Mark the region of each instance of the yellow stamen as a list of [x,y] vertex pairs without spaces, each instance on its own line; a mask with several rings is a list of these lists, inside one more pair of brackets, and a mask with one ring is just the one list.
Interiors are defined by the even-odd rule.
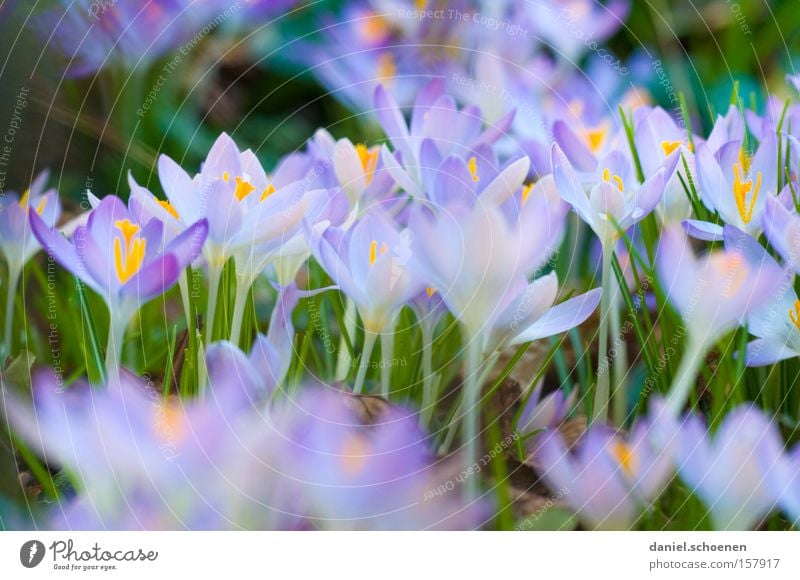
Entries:
[[789,317],[791,321],[798,330],[800,330],[800,300],[796,300],[794,304],[794,308],[789,310]]
[[250,193],[256,189],[251,183],[240,177],[235,178],[236,183],[235,194],[238,200],[241,201],[245,199]]
[[264,201],[266,199],[276,191],[276,189],[274,185],[273,184],[269,184],[263,191],[261,197],[260,196],[260,201]]
[[396,66],[394,58],[390,53],[383,53],[378,57],[377,80],[386,80],[394,77],[396,73]]
[[122,240],[118,237],[114,237],[114,253],[116,274],[120,283],[125,283],[135,274],[139,271],[144,260],[146,245],[146,240],[134,237],[140,231],[140,227],[126,219],[124,220],[115,221],[114,225],[120,232],[125,243],[125,248],[122,247]]
[[373,240],[370,245],[369,256],[369,266],[373,266],[377,258],[377,241]]
[[429,298],[430,298],[436,293],[436,289],[432,287],[427,287],[426,290],[426,292]]
[[230,177],[230,176],[229,172],[225,171],[222,176],[223,181],[227,183],[229,181]]
[[602,177],[605,182],[609,182],[613,181],[619,191],[624,191],[624,184],[621,178],[617,175],[611,175],[609,168],[605,168],[603,172]]
[[46,206],[47,201],[47,197],[43,197],[40,202],[36,209],[37,214],[40,215],[42,214]]
[[682,143],[681,141],[662,141],[661,146],[665,156],[668,156],[674,152]]
[[359,157],[364,173],[365,181],[368,186],[371,183],[377,163],[379,155],[379,149],[377,146],[370,149],[363,144],[356,144],[356,151]]
[[473,182],[477,182],[480,181],[480,177],[478,176],[477,169],[477,160],[475,156],[471,156],[468,161],[468,168],[472,178]]
[[586,130],[585,135],[586,141],[592,153],[597,153],[602,147],[608,135],[609,129],[609,123],[604,123],[599,126],[592,129]]
[[30,193],[30,189],[26,189],[23,194],[19,201],[20,208],[21,207],[26,207],[29,201]]
[[157,203],[165,210],[176,219],[180,219],[178,213],[169,201],[165,200],[156,200]]
[[[743,222],[747,224],[751,221],[762,182],[762,176],[761,172],[757,172],[756,179],[756,183],[754,188],[752,179],[742,181],[740,172],[743,166],[739,163],[734,164],[734,176],[733,191],[734,197],[739,214]],[[746,198],[752,189],[753,194],[748,208]]]
[[625,443],[621,441],[614,442],[614,445],[612,451],[614,458],[620,466],[624,474],[628,477],[633,477],[634,475],[636,458],[633,450]]
[[522,188],[521,201],[522,205],[525,205],[534,185],[535,184],[532,183],[524,185],[523,190]]

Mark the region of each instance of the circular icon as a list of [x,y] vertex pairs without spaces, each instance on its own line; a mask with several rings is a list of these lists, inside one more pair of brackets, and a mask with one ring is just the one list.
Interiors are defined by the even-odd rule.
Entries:
[[45,547],[43,543],[37,540],[30,540],[23,544],[20,550],[20,560],[23,566],[27,568],[33,568],[40,564],[45,555]]

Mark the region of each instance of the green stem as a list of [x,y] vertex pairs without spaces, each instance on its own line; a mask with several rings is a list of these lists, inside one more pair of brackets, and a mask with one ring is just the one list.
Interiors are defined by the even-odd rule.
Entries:
[[481,379],[480,372],[482,348],[480,339],[474,338],[468,343],[465,364],[465,376],[466,380],[464,390],[463,405],[465,413],[464,424],[464,444],[465,448],[464,463],[465,473],[469,474],[466,479],[466,502],[476,501],[480,496],[480,484],[477,473],[471,473],[478,460],[479,448],[480,408],[479,402],[481,389]]
[[388,399],[391,388],[392,366],[392,359],[394,351],[394,327],[389,332],[381,333],[381,395]]
[[429,328],[430,325],[422,324],[422,370],[423,376],[422,389],[423,387],[420,416],[420,423],[422,427],[426,429],[429,427],[438,395],[435,391],[436,386],[434,383],[432,353],[433,329]]
[[345,327],[345,332],[341,335],[338,351],[339,355],[334,378],[336,382],[341,382],[345,381],[349,373],[350,366],[353,360],[347,347],[345,335],[351,337],[355,338],[356,318],[356,304],[352,299],[348,298],[346,304],[346,308],[344,317]]
[[695,339],[690,334],[688,342],[666,400],[667,407],[676,415],[681,412],[689,397],[690,392],[696,381],[702,363],[705,359],[708,348],[704,341]]
[[236,288],[234,305],[230,341],[238,347],[241,343],[241,330],[244,313],[250,288],[250,284],[241,278],[238,278]]
[[118,386],[120,378],[121,354],[124,341],[124,337],[127,325],[127,321],[119,319],[112,314],[110,319],[105,363],[108,383],[113,386]]
[[217,266],[209,265],[209,290],[205,325],[206,323],[205,341],[208,346],[212,340],[220,282],[222,272],[222,268]]
[[603,420],[607,418],[609,398],[608,328],[611,303],[611,294],[612,290],[611,281],[612,276],[611,263],[613,252],[613,243],[604,243],[603,247],[602,262],[602,289],[600,315],[598,359],[598,371],[593,409],[591,415],[591,421]]
[[13,267],[9,264],[9,276],[5,309],[4,353],[4,357],[12,357],[13,347],[12,343],[13,337],[14,302],[21,274],[21,269]]
[[616,425],[622,427],[626,419],[628,398],[626,378],[628,370],[628,362],[625,337],[621,334],[621,311],[620,304],[621,290],[615,285],[611,300],[611,333],[614,337],[614,347],[615,353],[613,361],[614,370],[613,377],[614,382],[613,395],[613,416]]
[[190,300],[188,278],[187,271],[185,268],[180,275],[178,283],[187,326],[188,329],[190,327],[191,311],[191,305]]
[[359,361],[359,367],[354,389],[354,394],[359,394],[362,392],[364,383],[366,377],[366,373],[369,367],[370,359],[378,334],[367,330],[365,330],[365,334],[364,343],[360,360]]

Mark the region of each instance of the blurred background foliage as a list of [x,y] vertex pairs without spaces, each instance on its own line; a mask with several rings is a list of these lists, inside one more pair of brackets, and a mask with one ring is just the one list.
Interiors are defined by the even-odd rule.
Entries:
[[[321,43],[317,32],[350,4],[342,0],[307,2],[259,22],[222,22],[176,65],[173,50],[150,65],[130,71],[112,67],[79,79],[64,76],[65,59],[46,47],[47,40],[33,30],[28,3],[0,0],[0,50],[5,57],[0,63],[0,127],[6,127],[19,107],[20,91],[26,92],[20,131],[16,132],[5,184],[8,189],[18,188],[44,167],[52,168],[61,196],[76,201],[87,187],[101,195],[113,192],[126,195],[128,170],[141,183],[158,189],[153,181],[157,155],[164,152],[190,168],[200,162],[214,137],[223,130],[235,135],[238,142],[257,151],[266,167],[271,167],[279,157],[302,146],[318,126],[328,127],[335,137],[365,133],[364,119],[335,100],[306,67],[297,63],[298,40]],[[727,0],[650,0],[633,2],[625,25],[608,43],[615,53],[641,69],[655,101],[674,111],[675,103],[661,84],[653,63],[660,61],[673,89],[684,93],[699,122],[707,125],[710,111],[725,108],[736,80],[745,102],[763,102],[765,88],[785,94],[784,75],[795,71],[800,40],[800,6],[796,0],[761,0],[734,2]],[[155,86],[159,89],[148,111],[137,115]],[[38,2],[44,11],[49,3]]]

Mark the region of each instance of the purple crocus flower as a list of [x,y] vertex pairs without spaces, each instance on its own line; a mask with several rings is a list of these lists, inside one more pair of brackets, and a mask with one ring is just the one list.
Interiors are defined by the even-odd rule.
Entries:
[[710,435],[704,421],[695,414],[688,415],[677,428],[675,451],[675,463],[681,477],[694,493],[700,497],[709,508],[715,528],[722,530],[750,530],[777,505],[778,498],[769,479],[776,476],[783,457],[784,446],[776,426],[758,409],[750,405],[742,405],[727,414],[716,433]]
[[679,228],[671,227],[664,230],[656,258],[656,265],[661,285],[669,300],[682,317],[687,329],[688,344],[666,403],[676,415],[683,406],[693,386],[699,367],[711,345],[721,336],[745,321],[749,314],[769,303],[777,293],[783,275],[781,269],[773,263],[757,261],[746,246],[734,246],[708,254],[700,259],[696,258],[684,234]]
[[102,297],[109,308],[110,319],[107,361],[109,376],[113,379],[119,377],[119,359],[125,330],[129,322],[142,304],[162,294],[176,283],[183,269],[198,255],[207,235],[208,227],[206,220],[199,220],[164,248],[162,244],[163,224],[155,219],[142,225],[117,196],[107,196],[89,216],[86,226],[79,227],[70,241],[48,226],[36,212],[30,211],[31,225],[34,233],[41,244],[59,263]]
[[782,510],[796,526],[800,523],[800,445],[796,445],[790,453],[785,453],[770,465],[770,460],[775,458],[763,457],[758,459],[764,459],[761,468],[763,473],[771,472],[765,483],[771,492],[778,500],[778,504]]
[[800,218],[795,210],[791,192],[787,186],[779,197],[766,199],[762,219],[762,224],[765,235],[771,245],[778,253],[787,265],[797,273],[800,273]]
[[486,519],[488,504],[483,501],[467,503],[461,484],[466,475],[456,472],[453,461],[437,461],[428,436],[420,430],[414,414],[398,407],[391,407],[379,416],[375,423],[367,426],[355,415],[353,403],[346,394],[319,387],[304,392],[287,406],[288,416],[284,427],[278,427],[286,441],[285,458],[289,477],[296,482],[307,504],[307,509],[314,526],[331,529],[390,529],[394,530],[447,529],[476,529]]
[[[759,146],[752,158],[743,150],[741,141],[730,141],[714,152],[708,142],[698,146],[696,163],[698,183],[701,200],[712,211],[718,212],[723,222],[736,227],[754,237],[760,236],[762,224],[761,218],[767,197],[777,195],[777,139],[771,134]],[[707,240],[721,240],[722,228],[718,225],[697,220],[687,220],[684,225],[693,236]]]
[[566,395],[560,388],[546,395],[542,395],[544,384],[543,379],[535,387],[519,416],[516,429],[523,433],[528,433],[554,429],[563,422],[574,405],[577,397],[578,392],[575,388],[570,395]]
[[357,393],[362,388],[370,355],[378,335],[393,329],[396,317],[402,307],[422,291],[425,286],[407,270],[410,242],[407,231],[399,229],[391,218],[378,211],[373,210],[362,217],[348,230],[336,227],[328,227],[323,233],[310,232],[313,255],[340,288],[356,305],[364,327],[365,341],[361,363],[355,387]]
[[[440,79],[435,79],[425,86],[418,95],[412,110],[410,124],[405,119],[393,96],[380,85],[375,92],[375,114],[388,139],[399,155],[400,162],[384,147],[381,157],[386,168],[398,184],[413,197],[423,198],[441,164],[455,157],[467,164],[469,179],[463,180],[464,184],[483,182],[482,190],[493,180],[479,172],[478,164],[486,164],[495,154],[487,152],[487,148],[505,134],[513,118],[513,112],[484,130],[482,114],[477,107],[469,106],[459,110],[454,98],[444,92],[444,82]],[[517,160],[514,176],[509,180],[514,182],[522,167],[520,181],[527,175],[529,160]],[[495,168],[493,178],[499,173]],[[426,169],[430,175],[425,180]],[[460,178],[462,174],[457,172],[456,177]]]
[[630,436],[626,438],[599,424],[592,425],[582,436],[577,445],[577,449],[568,450],[561,435],[556,430],[543,437],[536,454],[536,462],[548,487],[555,493],[560,493],[566,503],[573,509],[584,524],[595,529],[608,530],[628,530],[664,489],[672,473],[672,461],[669,452],[654,445],[652,441],[652,425],[646,421],[641,421],[634,428]]
[[[666,161],[673,155],[682,156],[691,170],[694,166],[694,155],[685,128],[679,127],[675,120],[661,107],[650,108],[641,107],[635,111],[634,142],[644,175],[652,175],[662,166],[672,167],[671,163]],[[662,202],[656,207],[659,216],[663,223],[672,223],[688,218],[691,214],[691,204],[681,184],[679,176],[688,184],[686,173],[682,163],[678,162],[672,174],[666,176],[666,186]]]
[[561,196],[592,229],[600,239],[604,246],[614,243],[619,237],[619,229],[624,231],[650,214],[662,199],[667,180],[673,174],[678,156],[670,156],[646,180],[643,184],[639,184],[629,158],[619,150],[613,151],[599,163],[593,186],[587,196],[577,174],[559,146],[554,143],[552,151],[553,174]]
[[4,349],[3,356],[9,356],[12,343],[14,304],[18,285],[24,266],[41,248],[32,232],[28,214],[33,211],[50,228],[54,228],[61,214],[61,206],[56,189],[44,190],[50,173],[44,170],[33,181],[30,187],[20,196],[10,190],[0,197],[0,252],[6,260],[8,275],[6,294]]
[[[774,298],[763,306],[752,311],[747,318],[747,330],[757,338],[749,343],[744,354],[746,365],[751,366],[762,366],[772,364],[784,359],[800,356],[800,302],[793,287],[794,274],[788,269],[781,278],[775,280]],[[762,264],[766,266],[772,271],[779,271],[780,267],[761,245],[747,234],[731,226],[726,226],[724,230],[725,248],[734,251],[738,251],[746,255],[749,263],[755,266]]]
[[189,0],[147,0],[143,3],[124,0],[113,2],[100,2],[89,0],[72,0],[58,2],[62,6],[43,11],[32,21],[40,37],[48,41],[49,46],[69,60],[68,74],[72,76],[87,76],[111,64],[133,69],[154,61],[163,54],[189,40],[196,31],[224,11],[224,7],[211,5],[217,2],[200,3]]
[[724,146],[732,141],[743,142],[745,137],[745,124],[740,111],[735,105],[730,105],[725,115],[717,115],[714,125],[705,143],[711,152],[716,154]]
[[[201,218],[208,220],[208,238],[203,249],[209,271],[209,299],[206,316],[206,339],[211,339],[221,272],[227,260],[233,257],[237,275],[236,320],[240,320],[247,294],[254,281],[269,264],[283,255],[302,253],[303,247],[301,225],[304,220],[315,223],[323,218],[337,222],[342,218],[342,204],[336,193],[321,189],[309,190],[305,181],[280,182],[277,177],[294,177],[293,172],[286,171],[269,178],[251,150],[240,151],[228,134],[223,133],[212,146],[199,174],[192,178],[168,156],[159,157],[159,178],[173,212],[185,226]],[[232,338],[238,342],[239,324],[233,324]]]

